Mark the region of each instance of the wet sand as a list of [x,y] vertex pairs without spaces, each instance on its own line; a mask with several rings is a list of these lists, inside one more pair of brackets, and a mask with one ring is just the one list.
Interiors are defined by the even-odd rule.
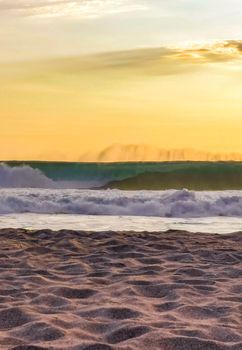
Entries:
[[171,231],[164,233],[116,233],[112,232],[98,233],[67,231],[52,232],[48,230],[32,231],[5,229],[0,231],[0,349],[23,350],[59,349],[68,350],[138,350],[143,349],[156,350],[242,350],[242,232],[224,236],[212,234],[193,234],[185,232]]

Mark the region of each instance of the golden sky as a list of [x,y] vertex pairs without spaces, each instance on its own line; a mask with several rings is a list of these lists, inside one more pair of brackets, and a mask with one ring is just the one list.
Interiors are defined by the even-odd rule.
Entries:
[[[225,1],[175,0],[124,1],[104,0],[69,1],[65,0],[0,0],[0,44],[2,49],[0,63],[0,159],[83,160],[95,160],[102,150],[112,145],[145,145],[146,159],[149,159],[149,152],[152,148],[170,150],[193,149],[199,160],[201,156],[196,150],[212,153],[242,153],[242,43],[239,39],[242,5],[238,0]],[[150,158],[154,160],[154,151],[150,151]],[[117,160],[113,151],[113,161]]]

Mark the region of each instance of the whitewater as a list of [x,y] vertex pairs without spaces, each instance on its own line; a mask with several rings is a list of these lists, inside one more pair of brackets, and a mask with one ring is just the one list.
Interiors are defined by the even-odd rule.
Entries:
[[149,191],[132,191],[110,190],[90,190],[68,189],[27,189],[6,188],[0,190],[0,214],[21,213],[60,214],[66,214],[120,216],[143,216],[189,218],[218,216],[233,217],[242,217],[242,191],[218,191],[198,192],[185,190]]

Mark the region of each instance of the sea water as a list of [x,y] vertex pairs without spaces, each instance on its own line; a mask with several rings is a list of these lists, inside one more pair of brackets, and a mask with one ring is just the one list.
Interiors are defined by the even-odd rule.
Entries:
[[[242,191],[238,189],[231,190],[236,184],[236,178],[242,177],[242,163],[230,162],[209,163],[205,162],[139,163],[121,163],[105,164],[36,162],[28,163],[23,162],[17,163],[12,162],[7,164],[0,163],[0,228],[12,227],[37,229],[48,228],[56,230],[63,229],[71,229],[91,231],[166,231],[170,229],[181,229],[193,232],[207,232],[228,233],[242,230]],[[175,178],[181,180],[180,174],[197,186],[202,182],[206,190],[200,191],[189,189],[184,189],[179,184],[178,189],[152,190],[147,189],[147,181],[137,181],[143,189],[139,190],[134,189],[131,182],[131,190],[123,190],[116,188],[109,189],[107,185],[114,181],[125,181],[139,176],[154,174],[154,172],[159,175],[164,173],[169,174]],[[223,190],[209,190],[209,186],[215,182],[210,180],[215,178]],[[106,184],[106,189],[98,187],[98,183],[102,186]],[[168,182],[162,184],[161,188],[168,186]],[[209,177],[204,176],[209,173]]]
[[5,188],[0,190],[0,228],[10,227],[39,229],[46,228],[57,230],[62,229],[68,229],[94,231],[116,230],[121,231],[165,231],[171,229],[179,229],[194,232],[207,232],[228,233],[242,230],[242,191],[204,191],[200,192],[184,190],[150,191],[93,190],[67,189],[6,188]]

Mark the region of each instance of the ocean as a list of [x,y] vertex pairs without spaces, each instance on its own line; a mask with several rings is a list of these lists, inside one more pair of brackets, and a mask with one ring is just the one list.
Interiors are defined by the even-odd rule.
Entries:
[[39,229],[48,228],[56,230],[61,229],[73,229],[91,231],[115,230],[122,231],[165,231],[171,229],[180,229],[195,232],[210,232],[227,233],[242,230],[242,162],[182,162],[92,163],[31,162],[6,162],[0,164],[0,228],[10,227]]

